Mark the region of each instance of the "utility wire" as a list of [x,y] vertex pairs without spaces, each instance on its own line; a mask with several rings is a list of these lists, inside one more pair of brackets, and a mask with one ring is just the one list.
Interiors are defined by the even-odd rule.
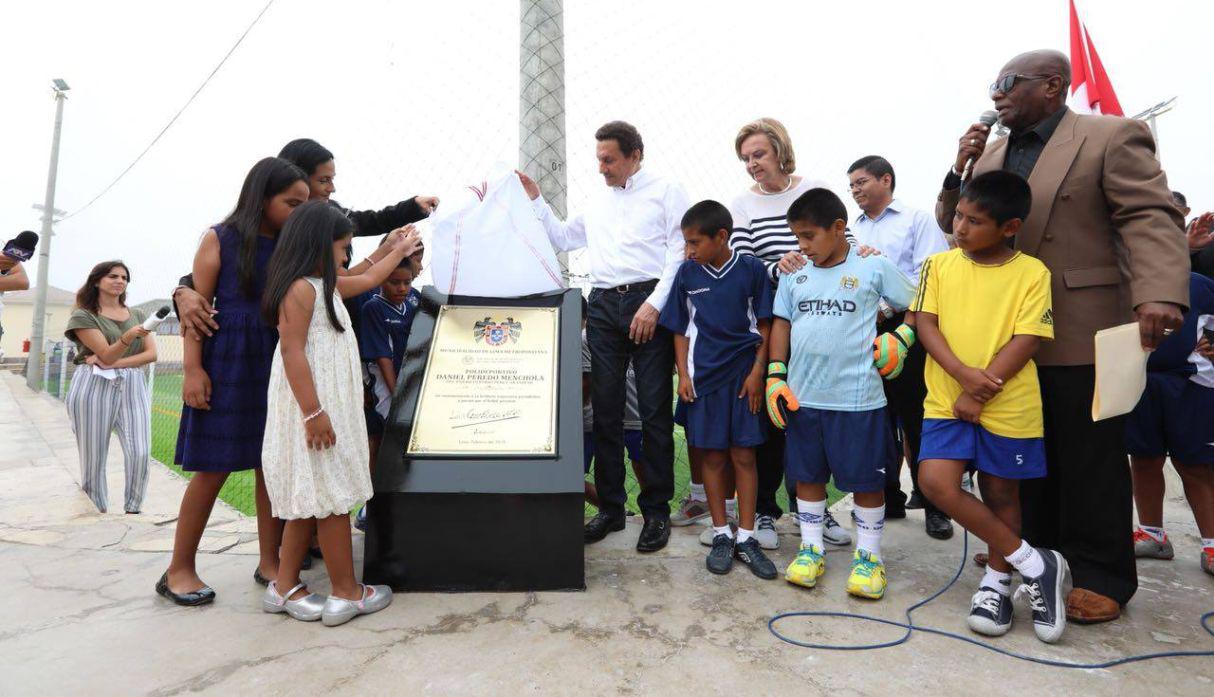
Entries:
[[224,65],[273,4],[276,0],[269,0],[219,62],[184,104],[143,150],[119,175],[85,205],[60,220],[66,220],[84,211],[105,195],[124,178],[157,143],[182,115]]

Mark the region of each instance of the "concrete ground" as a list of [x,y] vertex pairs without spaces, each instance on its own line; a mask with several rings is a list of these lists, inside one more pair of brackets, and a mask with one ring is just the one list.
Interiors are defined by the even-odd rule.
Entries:
[[[639,522],[587,549],[586,593],[464,594],[401,594],[388,610],[333,629],[260,612],[261,588],[250,579],[257,559],[253,522],[220,504],[205,538],[199,572],[219,592],[216,604],[202,608],[177,608],[154,594],[153,586],[167,563],[183,480],[155,463],[144,513],[135,517],[121,514],[122,459],[116,442],[108,464],[112,513],[99,515],[79,490],[75,445],[62,403],[28,391],[18,377],[0,375],[0,682],[0,694],[172,695],[182,693],[226,694],[545,693],[574,694],[801,694],[993,693],[1214,694],[1214,658],[1172,658],[1103,670],[1062,670],[1014,661],[957,641],[919,633],[902,647],[862,652],[813,651],[780,642],[767,631],[767,620],[777,612],[809,610],[856,611],[899,620],[905,607],[945,584],[960,563],[962,539],[936,542],[923,535],[921,513],[887,524],[884,548],[891,584],[885,600],[875,603],[849,598],[842,589],[850,551],[831,549],[822,585],[813,591],[755,578],[742,566],[723,578],[706,573],[698,527],[676,529],[668,549],[646,557],[633,551]],[[1049,647],[1036,641],[1024,606],[1011,633],[994,643],[1010,649],[1068,661],[1100,661],[1131,653],[1214,649],[1214,641],[1196,626],[1199,614],[1214,608],[1214,579],[1198,570],[1196,529],[1173,479],[1165,513],[1179,554],[1172,562],[1147,561],[1140,565],[1141,589],[1119,623],[1093,627],[1070,626],[1061,644]],[[900,636],[895,627],[833,619],[791,619],[781,627],[793,637],[819,642],[872,642]],[[919,623],[967,634],[963,619],[981,571],[967,562],[961,582],[915,616]],[[775,561],[782,569],[797,547],[795,528],[786,517]],[[326,590],[323,566],[304,574],[318,592]]]

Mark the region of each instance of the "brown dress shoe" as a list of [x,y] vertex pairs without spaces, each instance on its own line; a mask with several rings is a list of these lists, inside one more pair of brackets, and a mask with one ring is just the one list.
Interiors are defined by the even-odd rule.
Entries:
[[1092,591],[1075,587],[1068,595],[1066,605],[1066,615],[1068,620],[1080,624],[1092,624],[1106,622],[1118,619],[1120,615],[1120,606],[1115,600]]

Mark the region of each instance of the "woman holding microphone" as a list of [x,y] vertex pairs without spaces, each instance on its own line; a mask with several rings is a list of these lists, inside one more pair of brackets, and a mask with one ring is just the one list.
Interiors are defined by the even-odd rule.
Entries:
[[125,456],[125,513],[140,513],[147,487],[150,450],[150,396],[144,367],[157,359],[154,339],[143,325],[146,318],[142,312],[126,306],[126,290],[130,280],[129,268],[121,261],[115,260],[96,264],[77,294],[76,307],[69,319],[65,336],[76,344],[75,369],[66,403],[78,447],[81,467],[81,486],[101,513],[108,508],[105,468],[111,432],[116,431]]

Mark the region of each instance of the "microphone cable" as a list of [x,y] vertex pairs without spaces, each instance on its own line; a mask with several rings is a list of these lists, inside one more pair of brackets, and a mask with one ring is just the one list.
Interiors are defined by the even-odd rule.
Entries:
[[[1214,657],[1214,650],[1196,651],[1170,651],[1132,655],[1106,661],[1087,663],[1065,661],[1024,654],[964,635],[915,623],[912,616],[916,610],[929,604],[950,589],[960,578],[967,562],[969,534],[965,530],[960,564],[956,572],[946,584],[932,594],[908,607],[905,612],[905,623],[858,613],[831,611],[796,611],[777,614],[768,621],[768,629],[777,639],[803,648],[838,651],[862,651],[889,648],[907,643],[914,632],[919,632],[939,636],[976,646],[1006,657],[1052,667],[1087,670],[1104,669],[1132,663],[1164,658],[1189,657]],[[898,627],[906,631],[900,638],[890,641],[867,644],[834,644],[806,642],[786,636],[776,626],[780,621],[796,617],[841,618]],[[1200,616],[1199,625],[1214,638],[1214,610]]]

